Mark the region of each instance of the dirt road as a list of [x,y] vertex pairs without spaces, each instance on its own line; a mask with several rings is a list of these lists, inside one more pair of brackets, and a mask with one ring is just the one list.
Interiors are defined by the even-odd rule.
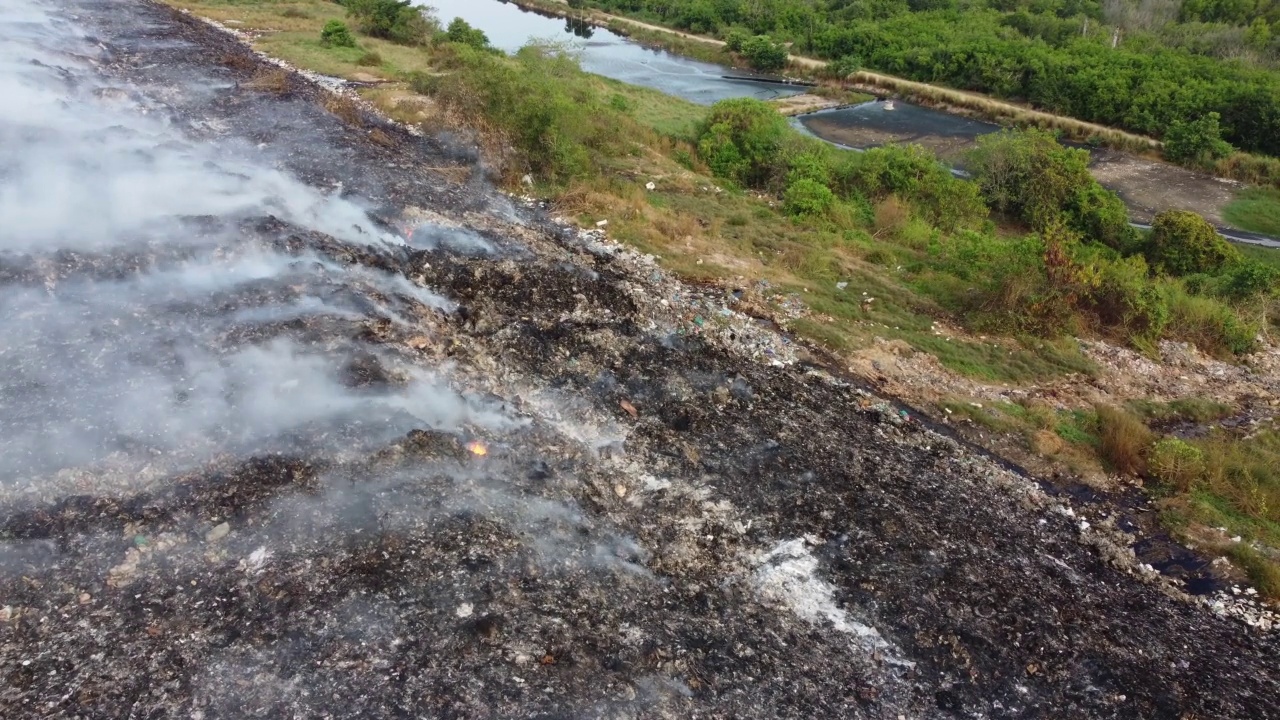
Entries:
[[796,362],[788,344],[713,291],[687,287],[598,233],[580,233],[491,191],[467,146],[413,135],[337,102],[314,85],[265,66],[231,38],[196,20],[148,3],[82,0],[59,7],[23,0],[0,8],[0,80],[15,99],[0,111],[0,209],[6,219],[0,275],[3,416],[0,421],[0,718],[476,717],[1107,718],[1275,718],[1280,641],[1147,580],[1105,513],[1086,521],[1026,479],[989,461],[820,368]]

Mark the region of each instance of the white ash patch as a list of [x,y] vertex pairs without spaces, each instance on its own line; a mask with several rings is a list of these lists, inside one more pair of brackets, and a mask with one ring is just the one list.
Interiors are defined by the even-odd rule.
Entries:
[[767,600],[784,606],[800,618],[814,624],[829,623],[837,631],[851,636],[855,643],[871,650],[885,650],[891,646],[875,628],[855,620],[836,601],[834,587],[817,575],[818,561],[812,554],[808,546],[817,540],[807,537],[781,541],[768,551],[755,554],[748,560],[755,568],[751,579],[757,592]]

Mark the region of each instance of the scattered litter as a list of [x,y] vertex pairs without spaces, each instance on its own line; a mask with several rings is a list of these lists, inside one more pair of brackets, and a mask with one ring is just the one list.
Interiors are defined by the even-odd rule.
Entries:
[[230,531],[229,523],[225,522],[222,522],[211,529],[205,536],[205,540],[211,543],[216,542],[226,537]]

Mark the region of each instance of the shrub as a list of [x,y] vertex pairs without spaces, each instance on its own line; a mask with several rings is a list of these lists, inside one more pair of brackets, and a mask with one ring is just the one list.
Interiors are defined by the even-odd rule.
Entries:
[[366,67],[376,67],[382,65],[384,59],[377,52],[369,51],[361,55],[361,57],[357,59],[357,64]]
[[823,68],[822,73],[827,76],[836,79],[843,79],[862,69],[863,63],[859,57],[852,55],[846,55],[830,62]]
[[425,43],[438,28],[438,24],[428,11],[411,4],[410,0],[347,0],[346,5],[349,17],[357,21],[357,28],[365,34],[403,44],[416,45]]
[[489,47],[489,41],[486,34],[482,30],[472,27],[463,18],[457,17],[450,22],[445,35],[446,39],[451,42],[467,45],[477,49],[485,49]]
[[1105,326],[1117,328],[1125,339],[1140,345],[1149,344],[1161,336],[1169,322],[1170,312],[1164,287],[1151,283],[1147,264],[1139,255],[1112,261],[1104,261],[1092,266],[1097,275],[1088,279],[1087,304]]
[[344,22],[335,19],[327,21],[321,32],[321,44],[330,47],[355,47],[356,43],[348,27]]
[[495,159],[503,160],[508,173],[517,177],[528,172],[550,183],[565,183],[597,173],[600,163],[629,151],[645,132],[629,116],[614,109],[595,83],[589,82],[573,57],[556,47],[529,45],[510,57],[476,49],[469,45],[448,44],[448,63],[456,70],[433,78],[412,81],[414,86],[427,90],[440,105],[467,126],[482,128]]
[[787,213],[794,216],[820,216],[825,214],[835,201],[834,195],[828,187],[814,180],[806,178],[800,178],[789,184],[784,194],[784,208]]
[[267,66],[257,70],[247,84],[251,89],[280,94],[286,94],[291,90],[290,73],[282,68]]
[[1033,229],[1040,230],[1065,216],[1073,229],[1084,234],[1086,238],[1123,250],[1134,242],[1136,235],[1128,225],[1127,211],[1119,198],[1099,185],[1088,171],[1088,151],[1065,148],[1048,132],[1039,130],[1006,130],[979,138],[976,146],[967,157],[967,165],[992,209],[1027,222]]
[[1132,475],[1138,475],[1146,469],[1146,453],[1151,444],[1152,433],[1138,417],[1120,408],[1107,405],[1097,405],[1096,409],[1101,455],[1117,473]]
[[774,41],[766,35],[757,35],[745,41],[742,45],[741,52],[753,68],[766,72],[775,72],[785,67],[788,59],[788,54],[785,46]]
[[745,46],[752,36],[747,30],[740,28],[734,28],[729,31],[725,37],[725,48],[732,52],[739,53],[743,51]]
[[1217,271],[1229,262],[1240,260],[1239,252],[1217,233],[1215,229],[1201,216],[1191,211],[1171,210],[1160,213],[1155,217],[1149,243],[1149,258],[1155,267],[1171,274],[1182,275]]
[[909,200],[926,219],[946,230],[977,227],[988,215],[976,184],[956,178],[925,149],[917,145],[878,147],[861,153],[837,152],[831,173],[833,185],[840,196],[851,198],[859,194],[878,200],[891,194]]
[[910,208],[896,196],[890,195],[876,204],[874,208],[874,226],[878,237],[882,232],[893,236],[910,218]]
[[696,130],[699,156],[718,176],[728,178],[746,186],[764,188],[783,169],[778,166],[780,148],[790,129],[785,120],[771,105],[748,97],[717,102]]
[[1195,446],[1176,438],[1165,438],[1156,442],[1151,448],[1147,461],[1148,472],[1155,479],[1180,491],[1185,492],[1202,479],[1205,472],[1205,460],[1203,452]]
[[1257,261],[1247,259],[1233,265],[1223,277],[1219,292],[1224,296],[1233,300],[1244,300],[1255,297],[1280,294],[1280,268],[1267,265]]
[[1231,145],[1222,139],[1219,125],[1220,117],[1217,112],[1210,112],[1199,118],[1189,122],[1179,119],[1172,121],[1165,135],[1164,142],[1164,155],[1173,162],[1209,164],[1218,159],[1226,157],[1234,151]]

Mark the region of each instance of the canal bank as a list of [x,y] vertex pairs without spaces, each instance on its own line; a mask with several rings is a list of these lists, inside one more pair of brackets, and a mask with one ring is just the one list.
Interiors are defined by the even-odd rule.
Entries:
[[[799,119],[808,133],[839,146],[859,149],[894,143],[917,143],[928,148],[953,165],[972,147],[977,136],[1002,129],[993,119],[1013,125],[1048,127],[1093,144],[1078,144],[1091,152],[1090,170],[1103,186],[1117,193],[1125,202],[1136,225],[1148,224],[1158,212],[1172,209],[1191,210],[1204,216],[1231,240],[1276,247],[1280,242],[1274,238],[1229,227],[1223,211],[1247,185],[1241,182],[1178,166],[1128,149],[1159,149],[1158,141],[1107,127],[1062,117],[967,92],[935,87],[878,73],[859,71],[838,86],[841,90],[905,97],[912,102],[896,102],[896,115],[884,115],[884,105],[871,103],[846,106],[818,95],[779,98],[779,110]],[[607,30],[613,37],[635,42],[621,34],[631,27],[652,38],[664,34],[681,42],[720,48],[723,42],[593,10],[574,11],[558,0],[512,0],[499,4],[518,6],[535,14],[551,14],[570,23],[584,23]],[[826,66],[824,61],[792,55],[792,65],[814,72]],[[483,27],[486,2],[468,5],[452,0],[443,3],[469,9]],[[660,84],[645,85],[669,92]]]

